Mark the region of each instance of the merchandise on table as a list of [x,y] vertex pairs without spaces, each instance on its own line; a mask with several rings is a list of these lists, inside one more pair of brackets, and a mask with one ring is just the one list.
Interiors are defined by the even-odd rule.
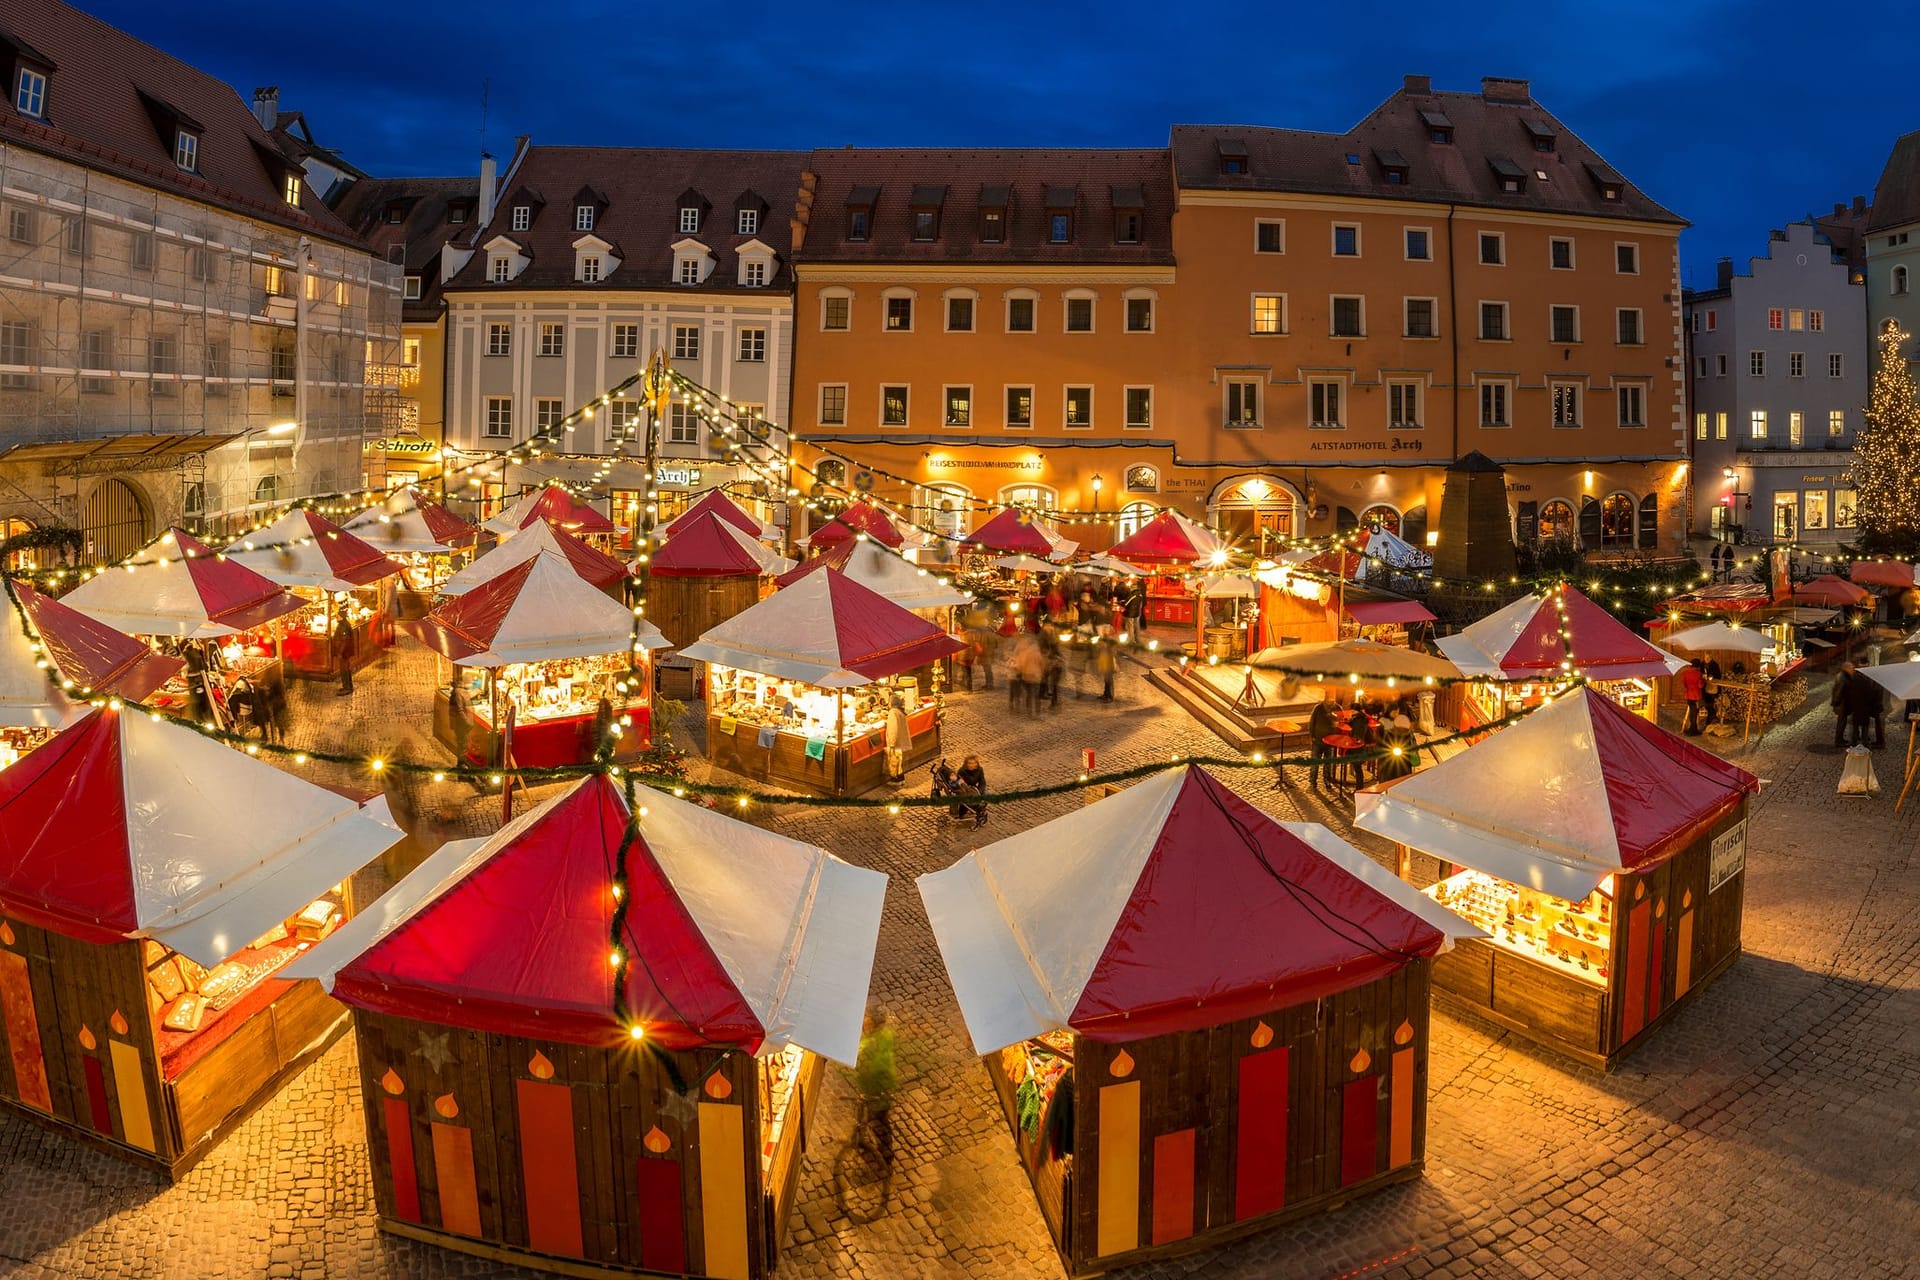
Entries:
[[1573,902],[1467,869],[1424,890],[1441,905],[1486,930],[1489,943],[1604,987],[1607,978],[1613,926],[1613,877],[1609,876],[1582,902]]
[[[630,673],[626,655],[610,654],[513,665],[499,670],[498,699],[502,716],[512,706],[517,723],[540,722],[595,716],[601,699],[607,699],[617,714],[646,706],[645,670]],[[488,729],[494,728],[493,703],[487,689],[487,668],[457,668],[464,687],[462,693],[477,722]]]
[[719,666],[709,666],[708,698],[710,713],[749,726],[767,726],[837,746],[884,729],[889,712],[888,695],[898,695],[908,715],[915,716],[923,707],[917,679],[911,674],[839,694],[800,682]]

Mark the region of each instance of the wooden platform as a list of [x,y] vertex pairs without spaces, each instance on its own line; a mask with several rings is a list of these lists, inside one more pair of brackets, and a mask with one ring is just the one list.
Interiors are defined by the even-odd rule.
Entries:
[[[1270,755],[1306,749],[1307,739],[1304,726],[1313,704],[1302,705],[1299,716],[1289,714],[1291,708],[1265,707],[1234,707],[1232,700],[1209,682],[1187,675],[1178,666],[1160,668],[1149,673],[1146,679],[1232,747],[1245,753],[1263,752]],[[1288,731],[1271,727],[1272,720],[1286,719],[1302,725],[1301,729]]]

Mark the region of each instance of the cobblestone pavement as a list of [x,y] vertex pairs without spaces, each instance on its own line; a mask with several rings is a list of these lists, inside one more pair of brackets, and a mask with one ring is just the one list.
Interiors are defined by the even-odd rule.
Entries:
[[[1804,716],[1747,748],[1705,739],[1766,779],[1750,835],[1744,956],[1617,1072],[1603,1077],[1474,1020],[1435,1016],[1426,1176],[1337,1211],[1197,1255],[1128,1272],[1135,1277],[1573,1277],[1920,1276],[1920,886],[1914,855],[1918,805],[1895,817],[1891,789],[1875,800],[1837,797],[1838,757],[1821,748],[1830,727],[1817,689]],[[0,1117],[0,1277],[363,1277],[407,1280],[531,1274],[382,1235],[374,1225],[350,1046],[339,1044],[173,1188],[12,1117]],[[911,880],[962,855],[975,833],[946,826],[935,811],[849,812],[787,807],[757,819],[892,875],[872,990],[899,1021],[904,1086],[895,1124],[899,1162],[895,1210],[868,1226],[853,1225],[835,1209],[826,1174],[852,1114],[845,1072],[832,1068],[780,1274],[795,1277],[1056,1277],[1061,1273],[984,1074],[971,1052]],[[1103,769],[1225,749],[1127,669],[1114,705],[1065,697],[1059,714],[1010,718],[1000,691],[953,697],[948,752],[980,751],[996,786],[1068,780],[1091,745]],[[426,723],[433,660],[404,642],[345,697],[297,686],[298,741],[435,758],[430,740],[393,722]],[[1227,770],[1224,779],[1276,817],[1325,821],[1351,836],[1345,814],[1268,770]],[[445,836],[486,830],[498,820],[498,797],[431,783],[413,799]],[[1071,810],[1079,796],[994,806],[985,837],[997,837]],[[1897,783],[1898,752],[1878,757],[1883,783]],[[315,771],[331,781],[371,787],[347,770]],[[376,892],[386,872],[375,867],[362,879]]]

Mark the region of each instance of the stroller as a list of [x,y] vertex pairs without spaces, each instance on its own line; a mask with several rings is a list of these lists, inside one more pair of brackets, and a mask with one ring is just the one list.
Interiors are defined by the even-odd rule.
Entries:
[[931,770],[932,781],[930,794],[933,798],[954,797],[954,802],[947,808],[947,814],[953,821],[964,821],[970,811],[973,815],[975,828],[985,827],[986,819],[986,808],[984,804],[967,804],[964,798],[979,794],[977,789],[959,780],[956,772],[945,758],[941,758]]

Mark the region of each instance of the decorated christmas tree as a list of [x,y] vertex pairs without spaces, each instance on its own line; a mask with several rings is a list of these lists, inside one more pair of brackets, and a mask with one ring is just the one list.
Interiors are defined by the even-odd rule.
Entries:
[[1857,437],[1848,479],[1857,494],[1861,549],[1872,552],[1907,555],[1920,550],[1920,394],[1904,351],[1909,336],[1890,320],[1880,335],[1880,352],[1865,412],[1865,426]]

